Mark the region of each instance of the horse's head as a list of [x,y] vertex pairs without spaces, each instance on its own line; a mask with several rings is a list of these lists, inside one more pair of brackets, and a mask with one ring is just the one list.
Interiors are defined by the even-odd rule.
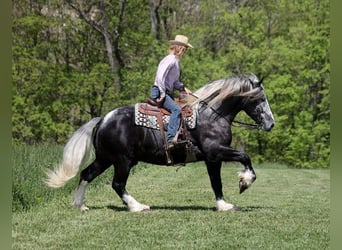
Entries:
[[243,109],[247,114],[249,116],[260,126],[260,128],[266,131],[270,131],[274,127],[275,121],[265,93],[262,82],[264,80],[262,79],[259,81],[255,76],[249,78],[250,83],[255,91],[251,91],[256,94],[254,95],[245,97],[245,103]]
[[233,120],[235,116],[239,111],[243,110],[258,124],[260,128],[266,131],[270,131],[274,125],[274,118],[267,100],[262,83],[262,80],[259,81],[257,77],[253,74],[249,75],[237,76],[221,79],[207,84],[195,92],[194,96],[197,100],[188,100],[187,104],[194,106],[197,103],[201,102],[205,103],[214,110],[216,110],[215,113],[221,116],[226,116],[230,115],[231,120]]

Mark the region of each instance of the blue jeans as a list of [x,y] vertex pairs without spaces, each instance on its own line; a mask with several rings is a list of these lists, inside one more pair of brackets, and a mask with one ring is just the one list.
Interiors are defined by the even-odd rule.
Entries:
[[[172,140],[175,136],[179,127],[181,116],[181,111],[180,107],[176,104],[172,97],[166,94],[164,102],[162,106],[164,108],[171,112],[170,117],[170,118],[167,129],[167,140],[170,144]],[[160,97],[159,87],[153,86],[151,92],[151,98],[155,100]]]

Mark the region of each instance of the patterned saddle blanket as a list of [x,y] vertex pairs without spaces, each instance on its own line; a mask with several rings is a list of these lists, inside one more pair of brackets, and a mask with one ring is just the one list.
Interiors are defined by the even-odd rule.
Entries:
[[[160,126],[158,120],[158,116],[162,117],[164,128],[167,128],[166,124],[169,122],[170,112],[165,109],[156,107],[151,105],[147,103],[136,103],[135,106],[135,124],[139,126],[143,126],[149,128],[160,130]],[[186,106],[182,108],[182,116],[185,120],[185,123],[188,129],[193,129],[196,127],[197,113],[192,110],[190,106]]]

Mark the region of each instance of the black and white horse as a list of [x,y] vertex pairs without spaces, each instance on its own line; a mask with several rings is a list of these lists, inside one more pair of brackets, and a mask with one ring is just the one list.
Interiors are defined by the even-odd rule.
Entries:
[[[52,187],[60,187],[75,176],[88,159],[93,148],[95,149],[95,159],[90,165],[81,171],[79,185],[74,195],[73,205],[82,210],[88,210],[84,203],[84,197],[87,185],[112,165],[114,166],[114,175],[112,183],[112,187],[126,205],[130,211],[136,211],[150,210],[149,206],[140,203],[131,196],[126,189],[126,184],[131,168],[140,161],[160,165],[166,165],[165,151],[160,131],[135,125],[134,119],[135,113],[135,106],[124,106],[113,110],[103,117],[94,118],[77,130],[69,140],[64,149],[63,158],[59,166],[54,170],[48,170],[46,183]],[[246,76],[240,76],[217,80],[205,85],[194,93],[197,99],[189,98],[188,104],[192,106],[197,115],[197,124],[195,128],[188,131],[190,140],[192,144],[195,157],[194,161],[205,161],[212,188],[216,198],[216,204],[219,211],[236,210],[235,206],[225,201],[222,190],[221,173],[222,162],[238,161],[245,167],[238,173],[240,193],[249,188],[256,178],[251,162],[250,157],[246,154],[230,147],[232,139],[231,125],[236,115],[243,110],[253,119],[260,128],[268,132],[274,127],[274,119],[266,97],[262,83],[254,74]],[[184,150],[175,150],[171,152],[175,163],[184,163],[185,159]]]

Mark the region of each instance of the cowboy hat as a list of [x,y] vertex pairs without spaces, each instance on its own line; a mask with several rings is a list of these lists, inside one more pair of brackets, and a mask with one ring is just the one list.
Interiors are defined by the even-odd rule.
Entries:
[[182,45],[183,46],[193,48],[193,46],[189,43],[188,42],[188,37],[181,35],[176,35],[175,39],[173,40],[168,41],[172,44]]

